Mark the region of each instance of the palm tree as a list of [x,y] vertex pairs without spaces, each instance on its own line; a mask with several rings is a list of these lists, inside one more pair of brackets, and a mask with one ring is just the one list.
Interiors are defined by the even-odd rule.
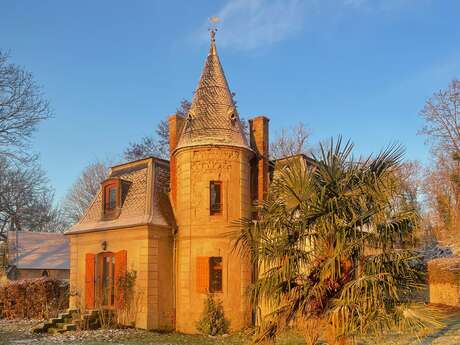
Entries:
[[342,343],[358,335],[382,332],[396,328],[403,329],[423,327],[425,323],[418,307],[410,302],[414,292],[422,288],[424,277],[418,265],[420,258],[414,250],[414,233],[418,224],[418,216],[413,203],[409,202],[401,188],[397,173],[403,153],[400,147],[392,146],[376,156],[365,159],[354,160],[352,156],[353,145],[349,142],[344,145],[339,137],[337,144],[332,141],[327,146],[321,145],[319,152],[309,163],[302,159],[291,159],[290,163],[276,172],[268,198],[259,211],[259,220],[243,219],[239,221],[239,228],[235,248],[243,255],[249,256],[258,267],[258,275],[250,290],[251,301],[254,305],[267,307],[270,311],[257,326],[254,342],[259,343],[275,339],[288,325],[300,325],[306,321],[312,321],[324,326],[337,342]]

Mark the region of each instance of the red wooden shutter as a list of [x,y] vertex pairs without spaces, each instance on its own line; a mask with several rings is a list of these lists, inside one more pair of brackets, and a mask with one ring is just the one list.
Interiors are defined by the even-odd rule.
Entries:
[[122,307],[124,303],[124,292],[122,288],[126,283],[125,279],[127,270],[127,250],[122,250],[115,253],[115,270],[114,274],[115,292],[115,297],[116,295],[115,301],[117,307]]
[[95,254],[87,253],[85,259],[86,264],[85,277],[85,304],[87,309],[94,309],[95,299]]
[[209,290],[209,257],[197,257],[196,278],[197,288],[197,292],[200,293],[207,293]]

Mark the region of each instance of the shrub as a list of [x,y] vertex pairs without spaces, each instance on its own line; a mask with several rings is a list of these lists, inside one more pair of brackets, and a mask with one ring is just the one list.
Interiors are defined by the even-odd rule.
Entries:
[[214,299],[212,294],[208,294],[204,304],[204,310],[201,318],[197,323],[197,330],[203,334],[212,336],[226,334],[229,328],[229,321],[225,319],[224,314],[223,306],[221,301],[217,301]]
[[38,279],[27,279],[15,281],[10,281],[4,284],[0,285],[0,317],[8,319],[45,319],[56,316],[61,311],[68,308],[69,284],[67,281],[48,278],[40,278]]
[[120,276],[117,282],[118,297],[117,316],[117,320],[118,326],[122,325],[133,326],[135,325],[135,321],[142,302],[142,294],[136,291],[135,287],[137,278],[137,272],[134,270],[128,270],[125,275]]

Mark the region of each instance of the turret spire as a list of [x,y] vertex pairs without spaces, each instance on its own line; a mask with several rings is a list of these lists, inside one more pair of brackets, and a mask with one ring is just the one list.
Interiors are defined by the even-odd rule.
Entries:
[[[227,145],[245,147],[249,148],[240,122],[235,104],[219,59],[215,42],[215,38],[217,30],[216,26],[211,26],[209,30],[210,34],[210,47],[200,79],[193,98],[191,107],[178,144],[177,149],[188,146],[207,145],[216,145],[220,144]],[[215,23],[212,19],[211,22]]]

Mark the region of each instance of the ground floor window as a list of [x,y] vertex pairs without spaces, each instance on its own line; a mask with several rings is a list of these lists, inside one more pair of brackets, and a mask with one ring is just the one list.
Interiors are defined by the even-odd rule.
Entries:
[[218,292],[222,292],[222,257],[210,257],[209,260],[210,273],[209,276],[209,290],[211,293]]
[[222,257],[197,257],[197,291],[203,293],[218,293],[223,291],[223,272]]

